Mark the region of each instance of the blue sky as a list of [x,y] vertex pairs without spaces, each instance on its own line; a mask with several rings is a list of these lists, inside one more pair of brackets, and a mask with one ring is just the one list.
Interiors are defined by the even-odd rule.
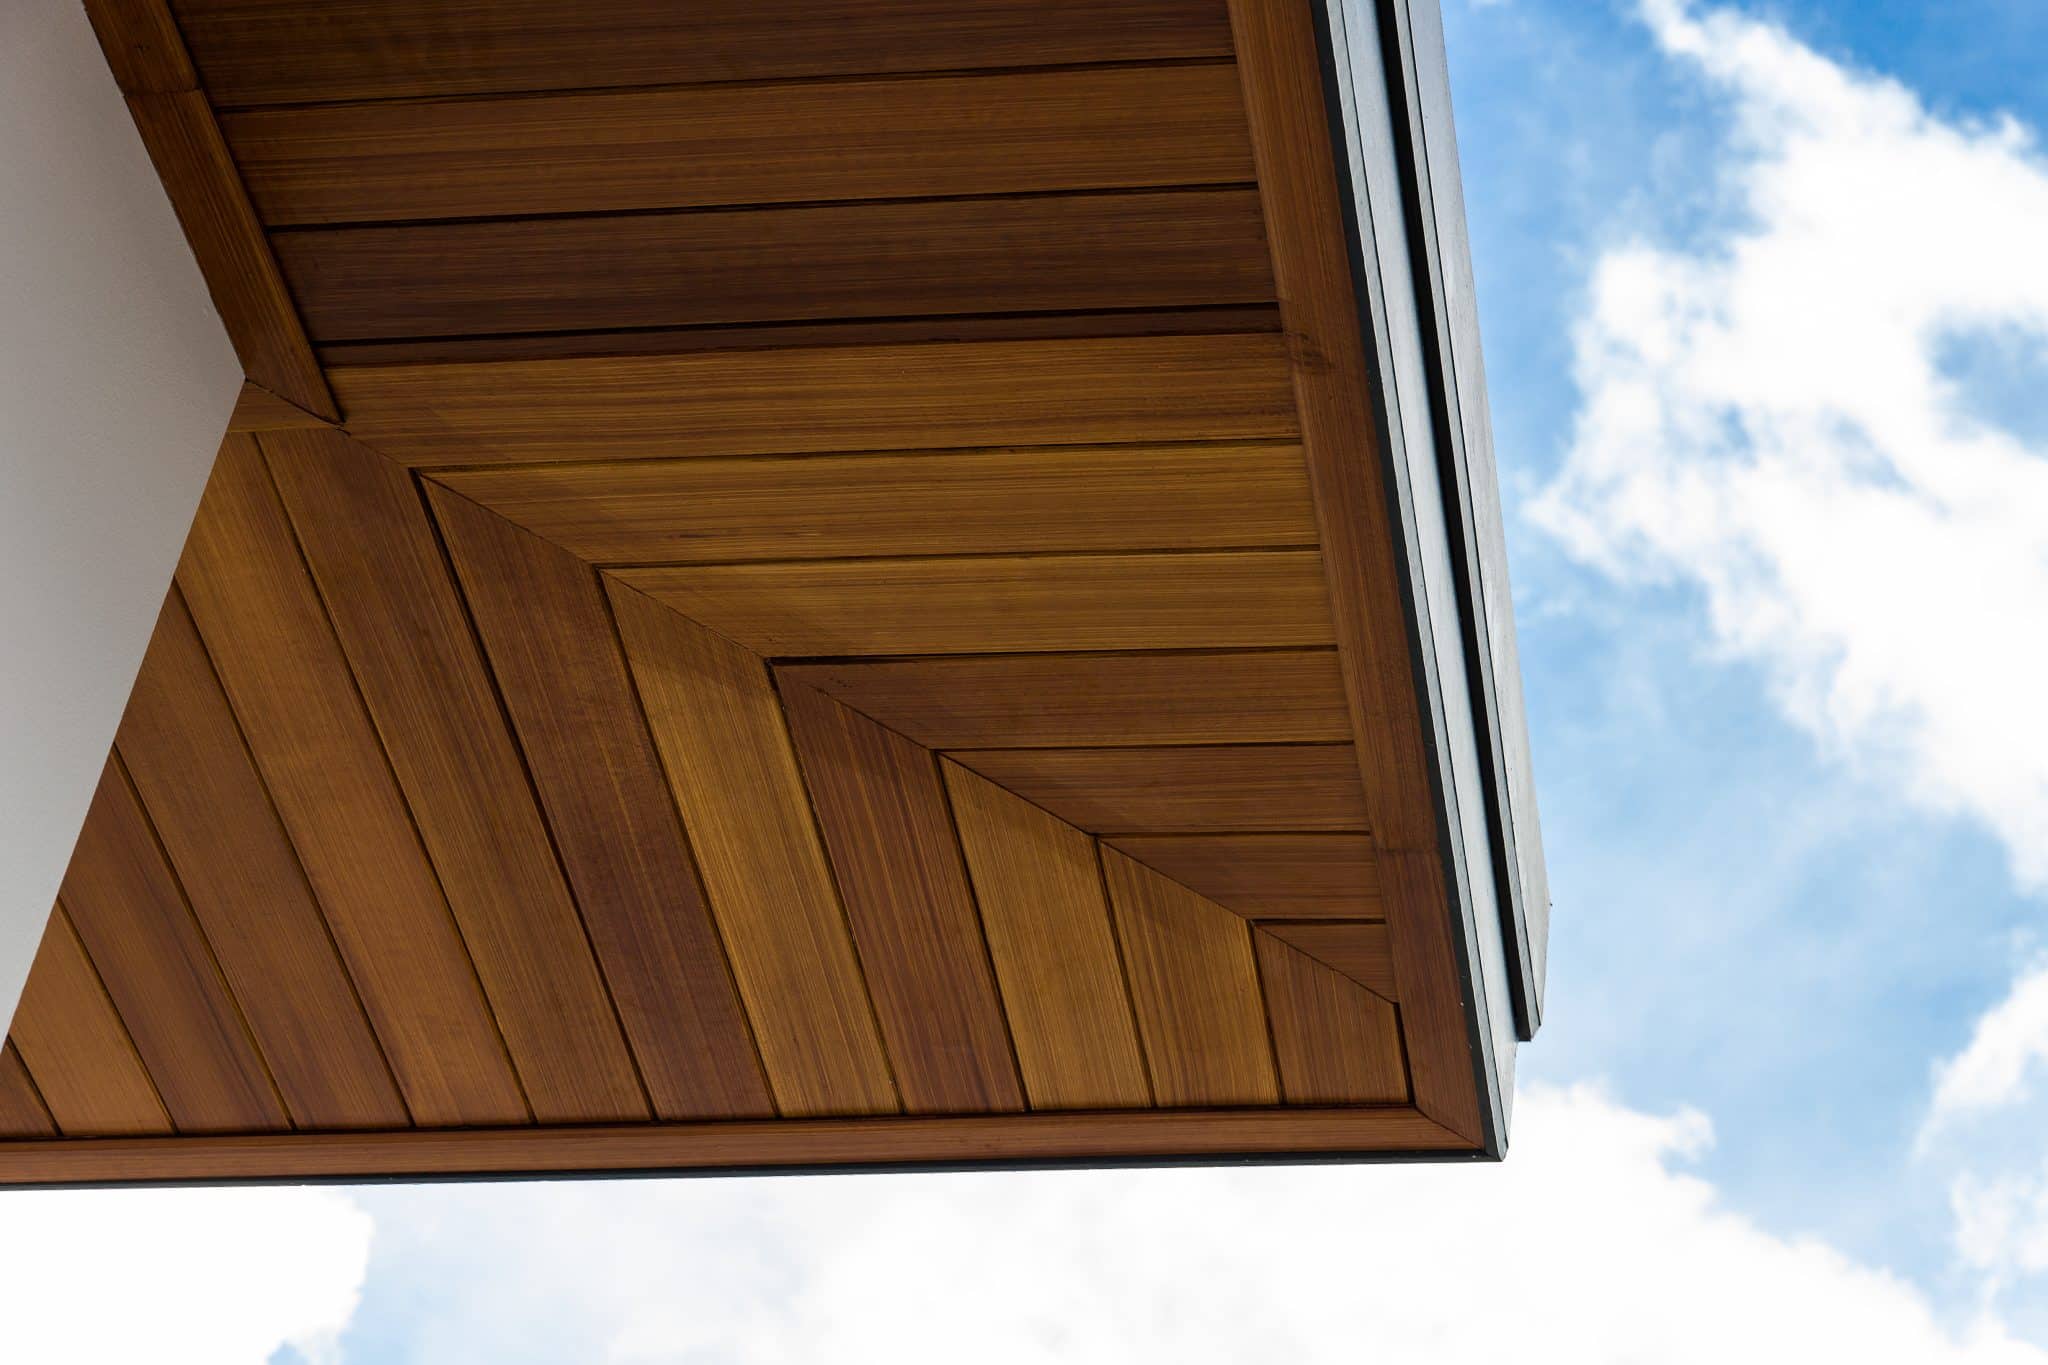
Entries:
[[339,1362],[913,1360],[1476,1360],[2048,1362],[2048,737],[2048,157],[2048,8],[2033,0],[1685,5],[1669,0],[1445,0],[1444,7],[1553,900],[1549,1019],[1523,1055],[1515,1148],[1502,1168],[1103,1173],[33,1197],[15,1206],[42,1228],[34,1261],[0,1268],[0,1283],[65,1282],[107,1218],[128,1232],[110,1277],[156,1282],[185,1262],[195,1281],[87,1343],[94,1359]]

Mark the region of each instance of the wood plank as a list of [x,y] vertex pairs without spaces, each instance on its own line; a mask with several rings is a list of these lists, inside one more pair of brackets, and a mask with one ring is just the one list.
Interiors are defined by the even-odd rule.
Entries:
[[246,1132],[290,1127],[290,1120],[210,949],[163,855],[146,815],[117,757],[105,767],[64,880],[62,895],[70,920],[124,1021],[170,1115],[180,1131]]
[[1050,444],[1290,439],[1296,427],[1283,340],[1271,333],[863,346],[337,369],[330,375],[357,438],[401,462],[434,467],[484,463]]
[[1279,1091],[1249,929],[1244,920],[1109,848],[1101,850],[1102,866],[1157,1102],[1164,1107],[1279,1103]]
[[1289,651],[959,656],[786,665],[780,675],[824,692],[931,748],[964,748],[1206,744],[1231,742],[1298,743],[1349,742],[1350,725],[1334,651]]
[[119,87],[124,93],[189,91],[198,88],[198,79],[166,0],[85,0],[84,8]]
[[131,94],[127,98],[130,111],[208,285],[216,309],[249,378],[288,401],[320,417],[334,419],[339,415],[266,239],[243,190],[204,93],[193,91]]
[[1384,924],[1361,922],[1270,922],[1259,925],[1259,931],[1303,953],[1391,1003],[1398,996],[1390,936]]
[[1397,1103],[1409,1100],[1409,1087],[1397,1012],[1385,999],[1261,928],[1252,933],[1271,1020],[1273,1046],[1288,1104]]
[[1152,1097],[1093,845],[1086,835],[953,763],[941,763],[1028,1097],[1033,1109],[1114,1109],[1149,1105]]
[[680,7],[665,0],[620,0],[566,11],[550,0],[421,5],[412,0],[358,0],[342,8],[321,0],[179,0],[178,11],[192,54],[216,103],[230,106],[615,86],[656,85],[1226,56],[1231,48],[1226,16],[1218,0],[1096,0],[1085,6],[1046,7],[1024,0],[706,0]]
[[1229,64],[1215,63],[647,90],[432,102],[390,102],[267,109],[224,115],[220,123],[258,212],[269,226],[908,198],[1251,182],[1253,173],[1237,76]]
[[1303,338],[1293,374],[1330,581],[1331,601],[1372,822],[1388,864],[1386,910],[1402,987],[1401,996],[1417,1106],[1476,1143],[1482,1132],[1481,1099],[1466,1025],[1467,1013],[1438,836],[1438,819],[1410,651],[1403,582],[1388,527],[1394,526],[1369,399],[1375,380],[1366,356],[1324,93],[1318,40],[1309,7],[1228,0],[1282,309],[1289,334]]
[[839,886],[904,1102],[908,1112],[976,1112],[1023,1109],[1024,1098],[984,938],[935,758],[930,751],[806,687],[786,685],[780,689],[785,714]]
[[288,231],[270,240],[310,336],[316,341],[680,327],[823,319],[1135,309],[1270,302],[1273,290],[1256,194],[1248,189],[816,205],[755,209]]
[[1384,916],[1377,853],[1366,836],[1338,834],[1239,834],[1122,836],[1108,841],[1117,849],[1226,908],[1251,918],[1379,919]]
[[416,1121],[422,1124],[507,1124],[530,1117],[466,949],[447,906],[253,439],[231,436],[222,448],[187,544],[177,580],[287,830]]
[[611,576],[767,656],[880,655],[1285,646],[1327,644],[1331,626],[1315,551],[1251,551],[1235,553],[1039,556],[837,561],[622,569]]
[[610,598],[634,677],[700,868],[779,1108],[786,1115],[893,1112],[899,1103],[862,974],[766,665],[737,645],[613,582]]
[[289,1112],[299,1126],[351,1128],[407,1127],[409,1116],[284,829],[278,820],[181,596],[174,587],[165,603],[117,734],[116,746]]
[[1130,1159],[1223,1164],[1478,1155],[1471,1144],[1406,1105],[1389,1106],[889,1117],[380,1134],[323,1133],[193,1139],[47,1140],[0,1143],[0,1185],[392,1178],[470,1175],[537,1176],[552,1173],[749,1172],[831,1166],[963,1170],[1022,1165],[1094,1167]]
[[0,1048],[0,1138],[45,1138],[57,1136],[57,1128],[16,1048],[11,1042]]
[[275,432],[262,439],[263,452],[398,778],[534,1110],[542,1123],[646,1119],[648,1104],[581,918],[571,896],[428,514],[409,475],[336,431]]
[[61,903],[52,913],[13,1018],[10,1042],[29,1070],[60,1131],[67,1136],[82,1137],[169,1133],[173,1125],[132,1041]]
[[689,848],[652,744],[598,577],[575,557],[454,494],[433,487],[431,501],[538,790],[540,800],[657,1116],[668,1119],[748,1117],[775,1111]]
[[1259,831],[1357,831],[1365,828],[1365,805],[1355,756],[1348,744],[1117,748],[957,750],[949,757],[1090,833],[1229,833]]
[[228,430],[232,432],[253,432],[330,425],[325,421],[250,381],[245,381],[230,416]]
[[591,465],[514,466],[442,472],[434,477],[453,490],[593,563],[630,565],[894,555],[1313,544],[1316,530],[1299,453],[1288,445],[1212,445],[622,462]]

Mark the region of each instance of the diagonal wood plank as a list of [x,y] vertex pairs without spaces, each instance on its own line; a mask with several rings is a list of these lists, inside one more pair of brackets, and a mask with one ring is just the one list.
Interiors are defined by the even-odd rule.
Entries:
[[1022,1109],[1024,1100],[980,924],[935,758],[930,751],[808,688],[786,683],[780,690],[788,723],[838,882],[908,1112],[974,1112]]
[[1380,996],[1262,928],[1253,933],[1285,1098],[1289,1104],[1399,1103],[1409,1100],[1409,1084],[1396,1009]]
[[1217,443],[1198,445],[618,462],[444,470],[434,479],[595,564],[637,565],[909,555],[1311,545],[1316,535],[1304,468],[1294,446]]
[[1259,925],[1260,931],[1339,973],[1391,1003],[1398,998],[1390,936],[1384,923],[1324,922],[1270,922]]
[[1279,1103],[1279,1092],[1249,929],[1244,920],[1109,848],[1101,849],[1102,865],[1158,1104],[1184,1106]]
[[173,1123],[62,904],[53,911],[14,1016],[9,1040],[27,1067],[62,1134],[68,1136],[113,1136],[169,1133]]
[[780,1110],[788,1116],[896,1112],[898,1099],[863,978],[766,665],[750,652],[614,581],[609,594],[631,668],[710,897]]
[[1317,554],[1313,550],[1233,553],[1010,556],[637,568],[611,571],[615,578],[766,656],[880,655],[1310,645],[1327,643],[1331,629]]
[[1086,835],[957,765],[941,763],[1029,1099],[1034,1110],[1144,1107],[1151,1103],[1151,1094],[1092,842]]
[[177,573],[180,589],[217,669],[251,749],[416,1121],[424,1125],[513,1124],[531,1119],[467,950],[452,918],[253,439],[231,436],[222,447]]
[[955,750],[948,757],[1093,834],[1364,830],[1365,802],[1351,745],[1293,745]]
[[1249,918],[1376,919],[1383,917],[1378,861],[1371,839],[1359,834],[1214,834],[1210,835],[1125,835],[1108,838],[1105,843],[1224,907]]
[[57,1128],[16,1048],[10,1041],[0,1048],[0,1138],[48,1138],[58,1135]]
[[302,1126],[352,1128],[404,1127],[410,1120],[388,1066],[345,972],[299,862],[270,803],[181,595],[174,587],[167,599],[116,737],[116,746],[292,1117]]
[[697,872],[637,701],[604,593],[595,571],[571,555],[458,496],[430,485],[431,502],[483,640],[610,990],[658,1116],[669,1119],[761,1116],[773,1112],[773,1104]]
[[846,661],[782,666],[780,675],[826,693],[927,746],[938,749],[1247,743],[1347,743],[1352,733],[1334,650],[1273,650],[1236,653],[1192,652],[964,656]]
[[538,1119],[547,1122],[628,1120],[648,1117],[648,1104],[590,946],[424,505],[409,475],[336,431],[298,431],[267,434],[262,449],[392,762]]

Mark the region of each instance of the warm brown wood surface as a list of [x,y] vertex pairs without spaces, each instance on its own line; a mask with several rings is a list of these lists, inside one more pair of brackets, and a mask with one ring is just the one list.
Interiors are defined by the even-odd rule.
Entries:
[[1408,1078],[1395,1008],[1380,996],[1314,958],[1292,948],[1266,929],[1253,932],[1261,976],[1267,996],[1283,1092],[1289,1104],[1373,1101],[1402,1102],[1409,1098]]
[[0,1047],[0,1138],[48,1138],[57,1136],[58,1130],[12,1042]]
[[1389,933],[1384,923],[1357,922],[1277,922],[1261,925],[1261,931],[1310,957],[1385,999],[1393,1000],[1398,994]]
[[198,76],[187,55],[179,30],[166,0],[85,0],[84,7],[119,88],[125,93],[190,91],[198,88]]
[[173,1124],[127,1031],[60,902],[53,912],[14,1015],[10,1038],[62,1134],[77,1137],[168,1133]]
[[959,750],[952,759],[1072,823],[1102,834],[1363,830],[1366,808],[1358,780],[1357,761],[1349,745],[1212,745],[1174,748],[1123,748]]
[[1376,855],[1371,839],[1357,834],[1120,835],[1110,841],[1119,850],[1225,907],[1251,917],[1360,919],[1382,917],[1383,909]]

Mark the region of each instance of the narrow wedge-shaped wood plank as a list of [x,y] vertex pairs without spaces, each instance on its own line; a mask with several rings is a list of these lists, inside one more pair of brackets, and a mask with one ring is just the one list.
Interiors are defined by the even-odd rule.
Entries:
[[171,93],[145,93],[128,95],[129,109],[199,264],[223,324],[249,378],[288,401],[320,417],[332,419],[339,415],[267,240],[249,204],[205,94],[194,90]]
[[786,1115],[894,1113],[899,1102],[861,970],[771,680],[763,661],[716,633],[615,582],[609,592],[624,646],[704,880],[779,1108]]
[[1021,1109],[1025,1105],[983,934],[933,753],[806,687],[782,686],[784,711],[838,881],[906,1109],[910,1112],[978,1112]]
[[86,0],[84,7],[118,86],[124,93],[189,91],[198,88],[198,76],[188,57],[167,0]]
[[327,420],[316,416],[251,381],[245,381],[230,416],[228,430],[232,432],[252,432],[332,425]]
[[689,848],[649,735],[598,576],[577,558],[448,491],[430,487],[432,503],[501,689],[656,1114],[665,1119],[749,1117],[775,1111]]
[[179,0],[179,19],[209,90],[220,105],[290,103],[567,88],[766,80],[906,71],[940,71],[1223,56],[1231,51],[1227,17],[1218,0],[1102,0],[1050,8],[1033,0],[801,0],[626,0],[566,10],[552,0],[504,0],[488,5],[421,5],[415,0],[359,0],[345,7],[312,0]]
[[1351,731],[1335,654],[1327,649],[1230,653],[1192,652],[944,657],[786,665],[781,676],[825,692],[925,745],[936,749],[1349,741]]
[[1213,63],[616,92],[598,92],[426,103],[370,103],[259,110],[223,116],[222,127],[259,214],[271,226],[858,200],[1251,182],[1252,168],[1237,75],[1228,64]]
[[56,1136],[59,1130],[42,1100],[26,1067],[12,1042],[0,1047],[0,1138],[46,1138]]
[[271,245],[314,341],[660,328],[788,321],[1000,313],[1073,312],[1270,302],[1273,288],[1257,198],[1250,190],[1225,189],[793,206],[778,208],[302,230],[275,234]]
[[634,565],[906,555],[1313,545],[1314,518],[1298,450],[1286,445],[1217,445],[648,461],[449,470],[434,479],[592,563]]
[[1249,929],[1243,919],[1111,849],[1101,849],[1102,865],[1157,1102],[1163,1106],[1254,1105],[1278,1103],[1280,1097]]
[[1410,1096],[1397,1010],[1379,995],[1261,928],[1253,933],[1285,1099],[1289,1104],[1404,1103]]
[[137,1049],[178,1130],[188,1132],[252,1132],[286,1128],[292,1125],[211,951],[175,879],[123,768],[115,757],[105,767],[64,880],[62,896],[72,924],[133,1037]]
[[1240,552],[858,560],[613,570],[615,578],[767,656],[878,655],[1317,645],[1328,641],[1331,630],[1317,555],[1313,550]]
[[265,455],[396,773],[539,1121],[614,1121],[647,1118],[649,1107],[600,972],[424,504],[407,473],[335,431],[276,432],[262,439]]
[[1398,996],[1390,937],[1385,924],[1365,922],[1275,922],[1260,924],[1260,932],[1283,942],[1392,1003]]
[[1283,338],[1261,332],[801,348],[542,360],[336,368],[330,375],[356,436],[390,458],[420,466],[1019,445],[1290,439],[1297,428]]
[[1139,1108],[1151,1104],[1151,1093],[1092,841],[1079,831],[957,765],[941,764],[1029,1100],[1034,1110]]
[[174,587],[164,605],[115,743],[291,1115],[301,1127],[368,1128],[407,1126],[409,1115],[332,942],[295,853],[271,805],[181,595]]
[[531,1117],[454,922],[253,439],[231,436],[221,450],[187,544],[177,580],[279,812],[416,1121],[424,1125],[510,1124]]
[[173,1125],[126,1028],[109,997],[62,904],[53,911],[12,1021],[10,1042],[28,1068],[60,1131],[66,1136],[89,1137],[169,1133]]
[[1178,836],[1116,836],[1107,841],[1122,852],[1224,907],[1251,918],[1383,919],[1381,881],[1375,847],[1367,836],[1340,834],[1218,834]]
[[1363,830],[1367,821],[1356,761],[1349,744],[1124,748],[955,750],[949,757],[1075,825],[1095,834]]

